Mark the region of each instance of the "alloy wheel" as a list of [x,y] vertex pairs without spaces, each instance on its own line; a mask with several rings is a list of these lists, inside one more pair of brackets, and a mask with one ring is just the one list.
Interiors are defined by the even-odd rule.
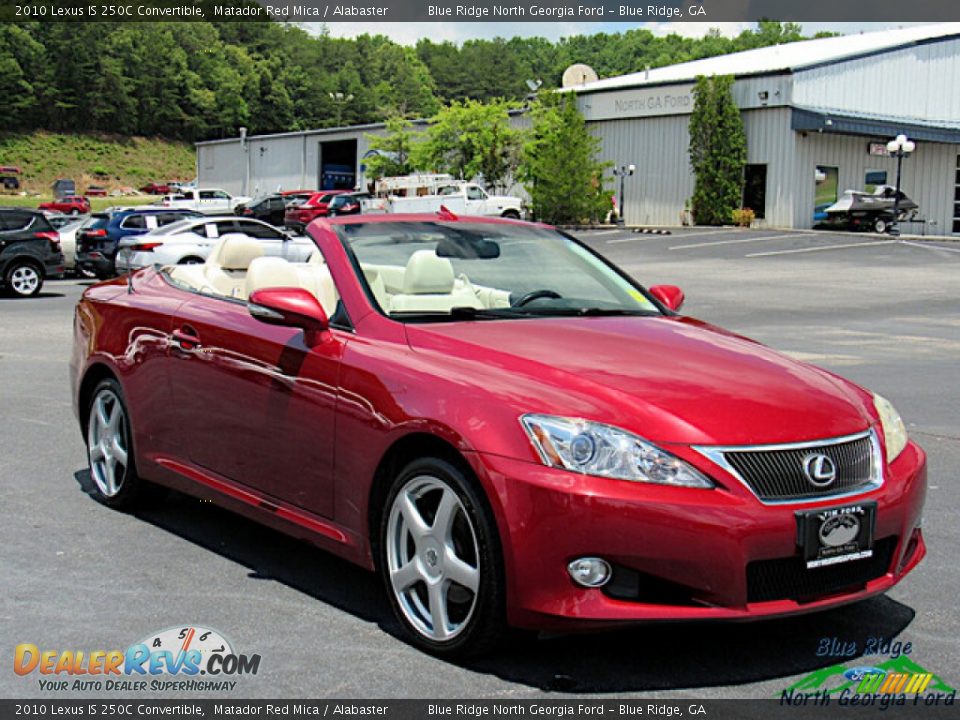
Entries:
[[117,495],[122,489],[128,466],[128,439],[124,408],[117,395],[108,388],[104,388],[96,396],[91,405],[88,427],[88,451],[91,476],[104,497],[111,498]]
[[386,555],[390,586],[405,618],[416,631],[429,640],[442,643],[457,637],[468,625],[476,607],[481,577],[480,556],[476,533],[462,502],[454,490],[437,477],[422,475],[409,480],[397,494],[391,506],[386,535]]
[[18,295],[24,296],[28,296],[36,293],[40,286],[41,280],[38,270],[33,265],[19,265],[10,273],[9,280],[9,284]]

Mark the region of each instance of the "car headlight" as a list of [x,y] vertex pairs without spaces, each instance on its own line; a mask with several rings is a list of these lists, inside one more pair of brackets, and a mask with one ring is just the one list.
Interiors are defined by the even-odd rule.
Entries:
[[616,479],[684,487],[713,488],[714,483],[690,465],[638,436],[613,426],[572,418],[530,414],[522,417],[521,422],[546,465],[586,474]]
[[892,404],[885,398],[877,394],[873,394],[874,404],[879,416],[884,434],[888,462],[892,462],[904,449],[908,441],[908,437],[904,422]]

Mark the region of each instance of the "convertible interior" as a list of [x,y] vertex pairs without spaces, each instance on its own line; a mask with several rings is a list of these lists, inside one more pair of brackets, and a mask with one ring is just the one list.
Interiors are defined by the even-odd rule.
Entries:
[[[230,234],[223,236],[203,264],[170,266],[167,270],[169,277],[178,284],[196,292],[245,300],[257,289],[280,287],[300,287],[315,295],[329,317],[335,312],[339,296],[330,273],[319,250],[314,252],[307,262],[291,262],[279,257],[265,256],[263,244],[244,235]],[[510,292],[472,284],[465,274],[456,275],[450,259],[438,256],[433,250],[423,249],[413,253],[405,266],[361,264],[368,286],[384,312],[449,312],[453,307],[490,308],[510,307]]]

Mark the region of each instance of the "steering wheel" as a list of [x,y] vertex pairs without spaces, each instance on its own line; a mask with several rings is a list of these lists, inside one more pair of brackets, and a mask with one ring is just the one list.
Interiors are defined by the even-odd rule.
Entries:
[[552,290],[546,289],[539,289],[527,293],[520,297],[517,301],[513,303],[513,307],[521,307],[537,299],[547,298],[554,299],[562,299],[562,296],[558,293]]

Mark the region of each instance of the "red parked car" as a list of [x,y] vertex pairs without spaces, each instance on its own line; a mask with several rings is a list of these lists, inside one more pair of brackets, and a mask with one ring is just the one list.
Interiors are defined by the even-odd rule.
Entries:
[[165,183],[150,182],[140,188],[140,192],[153,195],[165,195],[170,193],[171,191],[169,184]]
[[298,232],[302,233],[308,224],[317,218],[327,216],[329,212],[329,203],[336,195],[352,192],[350,189],[318,191],[302,202],[293,202],[286,207],[284,218],[284,225]]
[[65,196],[50,202],[46,202],[38,205],[38,209],[55,211],[70,215],[87,214],[91,212],[91,206],[87,197],[81,196]]
[[413,642],[430,651],[450,655],[489,648],[506,625],[545,629],[594,628],[651,620],[750,620],[826,609],[881,593],[896,585],[926,555],[921,526],[927,462],[889,401],[849,381],[679,312],[684,294],[672,285],[645,288],[580,242],[544,225],[442,214],[361,216],[321,220],[308,228],[319,251],[305,264],[267,256],[254,239],[224,236],[204,265],[154,267],[87,289],[77,307],[71,371],[76,412],[87,444],[93,485],[102,502],[124,510],[145,501],[148,482],[166,485],[213,501],[380,573],[395,614]]

